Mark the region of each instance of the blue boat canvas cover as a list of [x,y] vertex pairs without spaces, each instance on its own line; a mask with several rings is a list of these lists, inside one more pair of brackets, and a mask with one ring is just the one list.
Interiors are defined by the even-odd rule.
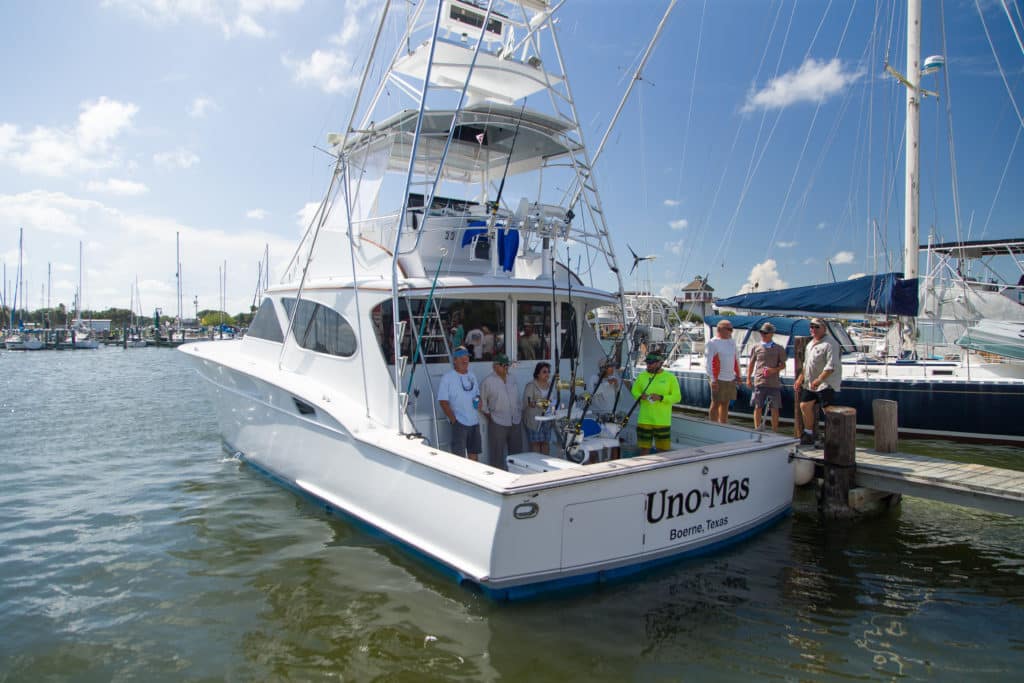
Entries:
[[812,285],[773,291],[747,293],[716,300],[716,308],[732,308],[746,310],[831,315],[843,314],[854,315],[895,315],[916,316],[918,312],[918,279],[903,279],[902,273],[893,273],[870,275],[840,282]]

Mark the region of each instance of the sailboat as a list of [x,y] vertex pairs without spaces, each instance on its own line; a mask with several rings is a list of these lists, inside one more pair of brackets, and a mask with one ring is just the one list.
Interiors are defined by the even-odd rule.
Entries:
[[[864,276],[850,281],[738,295],[716,300],[715,307],[744,314],[731,319],[734,329],[747,332],[739,341],[741,352],[758,342],[755,332],[766,321],[776,325],[776,342],[792,347],[792,336],[809,336],[808,321],[777,316],[812,315],[836,318],[893,317],[873,349],[860,347],[837,321],[828,321],[830,332],[844,349],[841,387],[836,402],[856,408],[858,429],[872,430],[874,399],[895,400],[898,405],[899,433],[904,436],[939,437],[990,443],[1024,444],[1022,430],[1011,416],[1024,414],[1024,364],[1016,357],[995,352],[1009,347],[1007,341],[991,341],[997,333],[983,331],[994,323],[1024,323],[1024,278],[1016,284],[971,278],[975,262],[998,256],[1013,258],[1024,273],[1024,239],[998,240],[919,244],[919,110],[921,97],[928,93],[920,87],[921,78],[945,64],[940,56],[920,61],[920,0],[908,1],[908,37],[906,77],[888,68],[906,88],[907,109],[904,272]],[[704,410],[711,401],[701,358],[680,357],[670,365],[680,381],[684,405]],[[790,365],[783,377],[783,416],[792,416],[794,371],[791,350]],[[734,408],[741,413],[751,413],[750,392],[742,386]],[[919,252],[927,253],[928,270],[918,278]],[[710,316],[705,319],[712,332],[720,317]]]
[[[280,283],[268,287],[244,339],[180,347],[213,389],[224,446],[260,472],[337,512],[372,527],[457,580],[496,599],[511,599],[628,575],[655,564],[737,543],[789,513],[794,479],[791,438],[686,418],[674,421],[669,452],[605,461],[603,439],[587,434],[582,379],[606,359],[598,337],[585,316],[603,305],[621,305],[621,278],[561,51],[557,3],[529,0],[478,3],[443,0],[385,5],[348,126],[328,139],[337,160],[327,193]],[[461,387],[468,392],[488,374],[499,353],[516,361],[509,374],[523,388],[540,361],[552,365],[555,375],[548,416],[558,438],[551,453],[489,453],[479,462],[451,453],[452,429],[438,405],[438,389],[457,344],[479,339]],[[616,285],[605,289],[594,282],[598,267],[576,272],[566,251],[571,248],[578,264],[598,264]],[[621,428],[633,397],[626,395],[619,413],[599,418]],[[400,38],[390,51],[381,42],[396,28]]]
[[11,317],[10,321],[11,331],[4,339],[3,345],[6,350],[15,350],[19,351],[40,350],[46,347],[44,343],[37,335],[25,331],[19,321],[19,331],[14,331],[14,316],[18,310],[19,292],[21,292],[23,300],[27,298],[22,284],[23,227],[19,232],[19,256],[12,305],[10,309]]
[[71,339],[70,345],[74,350],[85,349],[95,349],[99,348],[99,341],[94,337],[92,328],[84,322],[81,317],[82,295],[83,289],[82,244],[80,241],[79,248],[79,282],[74,299],[75,316],[72,322],[70,331]]
[[126,337],[124,341],[125,348],[143,348],[147,346],[147,342],[141,335],[139,325],[139,321],[142,317],[142,309],[138,286],[138,280],[137,277],[131,288],[130,303],[130,322],[129,329],[124,332]]

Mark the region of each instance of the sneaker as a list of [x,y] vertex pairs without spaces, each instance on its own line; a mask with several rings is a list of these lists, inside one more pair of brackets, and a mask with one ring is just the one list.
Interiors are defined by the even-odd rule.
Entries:
[[808,445],[813,446],[815,442],[813,434],[809,434],[805,432],[801,436],[800,445]]

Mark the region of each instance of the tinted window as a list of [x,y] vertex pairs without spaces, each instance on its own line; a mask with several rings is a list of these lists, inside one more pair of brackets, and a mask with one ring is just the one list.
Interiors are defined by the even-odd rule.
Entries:
[[270,298],[265,298],[261,304],[246,334],[249,336],[255,337],[279,343],[283,342],[283,333],[272,302]]
[[561,352],[561,358],[565,359],[578,357],[578,336],[579,332],[576,315],[574,307],[567,303],[561,303],[561,318],[560,322],[562,331],[560,348]]
[[518,327],[517,350],[517,360],[535,360],[551,358],[551,347],[549,337],[549,332],[551,324],[551,304],[547,302],[541,302],[519,301],[517,307],[517,323]]
[[[352,327],[340,314],[325,305],[302,299],[298,304],[292,329],[293,336],[301,347],[321,353],[346,357],[353,356],[357,348],[356,336]],[[290,298],[281,300],[290,317],[296,300]]]
[[[400,320],[406,322],[400,353],[411,361],[416,355],[416,362],[437,363],[449,363],[449,351],[462,344],[470,349],[473,361],[490,361],[499,353],[507,353],[505,337],[505,303],[501,301],[465,299],[435,299],[428,309],[426,299],[403,299],[400,303]],[[392,305],[390,301],[377,305],[372,312],[373,325],[382,350],[389,364],[394,362],[392,331]],[[420,351],[416,350],[414,340],[423,329]],[[411,309],[412,325],[408,322]]]

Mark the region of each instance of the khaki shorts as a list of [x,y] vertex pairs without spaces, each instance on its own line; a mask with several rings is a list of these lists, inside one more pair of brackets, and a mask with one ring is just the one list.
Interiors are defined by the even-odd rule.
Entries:
[[727,381],[719,380],[717,386],[717,390],[712,386],[712,402],[722,403],[735,400],[737,396],[737,383],[734,381]]

